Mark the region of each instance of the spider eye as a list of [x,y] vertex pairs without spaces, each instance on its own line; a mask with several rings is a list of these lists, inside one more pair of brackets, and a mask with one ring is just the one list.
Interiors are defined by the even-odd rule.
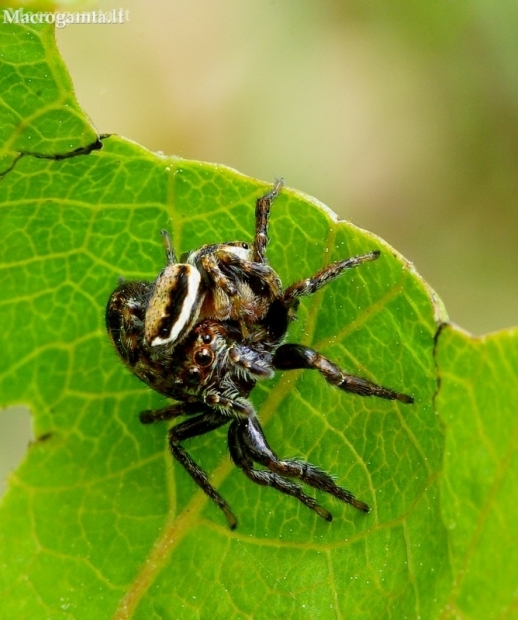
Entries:
[[242,244],[242,248],[246,250],[250,249],[249,248],[249,245],[247,243],[243,242]]
[[195,384],[199,383],[201,375],[199,368],[195,367],[190,367],[187,371],[185,378],[185,381],[190,384]]
[[212,336],[209,334],[204,334],[203,333],[202,338],[203,343],[208,344],[212,341]]
[[199,349],[195,352],[194,356],[194,360],[199,366],[204,367],[209,366],[213,362],[214,358],[214,354],[212,350],[204,347],[204,348]]

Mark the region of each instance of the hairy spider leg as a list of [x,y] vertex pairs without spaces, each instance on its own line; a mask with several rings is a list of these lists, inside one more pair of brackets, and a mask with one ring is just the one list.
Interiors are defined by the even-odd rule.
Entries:
[[203,491],[223,512],[227,520],[228,526],[232,531],[237,525],[237,519],[227,503],[211,484],[206,473],[190,456],[183,446],[181,446],[181,442],[187,439],[208,433],[226,424],[229,420],[217,412],[209,410],[194,418],[189,419],[173,427],[169,431],[169,444],[170,450],[173,456],[184,468]]
[[230,398],[221,393],[214,390],[212,390],[204,396],[206,405],[223,414],[223,419],[228,421],[232,419],[244,419],[250,417],[256,417],[256,412],[250,401],[243,397],[238,396],[234,398]]
[[260,280],[265,280],[273,275],[276,275],[272,268],[261,262],[252,261],[241,258],[231,251],[221,248],[214,251],[214,256],[220,264],[233,268],[237,273],[242,272],[248,275],[256,278]]
[[277,290],[273,290],[273,294],[278,294],[280,286],[280,281],[273,269],[264,263],[251,261],[238,256],[230,250],[219,248],[210,253],[203,255],[199,258],[199,262],[202,268],[209,278],[229,296],[235,296],[238,292],[236,287],[228,276],[222,271],[221,266],[225,267],[238,275],[243,273],[266,284],[277,284]]
[[349,258],[332,263],[319,271],[311,277],[296,282],[289,286],[284,292],[282,296],[283,303],[287,307],[291,307],[296,299],[301,296],[310,295],[316,292],[326,284],[339,276],[346,270],[377,259],[380,255],[379,251],[375,250],[365,254]]
[[162,229],[160,232],[163,238],[164,245],[166,254],[166,264],[170,264],[169,265],[177,263],[177,259],[172,243],[171,237],[168,231]]
[[317,467],[307,462],[293,459],[280,460],[268,444],[258,420],[253,417],[240,426],[243,443],[252,459],[276,474],[293,478],[297,478],[309,486],[327,493],[365,513],[370,512],[367,504],[359,500],[349,491],[337,485],[331,476]]
[[283,186],[283,180],[279,179],[275,183],[271,191],[257,200],[255,214],[256,225],[253,248],[253,261],[260,263],[265,263],[265,252],[269,241],[268,234],[268,224],[271,205],[279,193]]
[[357,394],[361,396],[374,396],[389,400],[397,400],[408,405],[414,402],[413,398],[405,394],[399,393],[364,379],[344,372],[330,360],[313,349],[297,344],[284,344],[279,347],[273,357],[273,368],[280,370],[303,369],[317,369],[329,383],[345,391]]
[[228,349],[228,354],[229,358],[236,367],[240,368],[243,372],[256,378],[272,378],[274,374],[274,370],[271,365],[271,361],[270,357],[266,357],[259,355],[252,349],[244,345],[235,343]]
[[150,424],[156,422],[169,420],[176,417],[190,415],[199,414],[204,406],[197,402],[193,403],[179,403],[168,406],[158,410],[146,410],[141,412],[139,417],[142,424]]
[[332,515],[324,508],[319,505],[315,499],[306,494],[298,484],[286,479],[274,472],[254,469],[254,464],[250,449],[244,440],[243,437],[250,420],[236,420],[231,423],[228,434],[228,444],[231,457],[236,466],[239,467],[248,478],[255,483],[264,486],[270,486],[283,493],[297,499],[303,504],[315,512],[321,517],[327,521],[332,521]]
[[224,274],[219,267],[218,262],[214,253],[208,253],[201,256],[199,260],[201,266],[209,278],[213,281],[215,285],[223,290],[228,296],[235,296],[237,293],[237,288]]

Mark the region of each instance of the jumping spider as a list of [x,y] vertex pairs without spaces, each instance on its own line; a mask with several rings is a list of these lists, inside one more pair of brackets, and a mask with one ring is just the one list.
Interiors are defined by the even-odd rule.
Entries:
[[207,475],[193,460],[182,445],[183,440],[207,433],[229,423],[228,443],[231,459],[253,482],[272,487],[297,499],[327,521],[332,521],[332,515],[305,492],[294,479],[332,495],[366,513],[370,508],[348,491],[336,485],[330,475],[303,460],[280,460],[268,445],[256,413],[248,397],[258,380],[272,377],[275,370],[312,369],[319,371],[327,382],[343,390],[363,396],[373,396],[412,404],[411,397],[346,373],[332,362],[311,348],[297,344],[283,344],[290,322],[295,316],[300,297],[312,294],[346,270],[379,258],[378,251],[332,263],[309,278],[299,280],[284,290],[277,274],[267,263],[265,255],[270,207],[282,187],[282,182],[277,182],[269,193],[256,201],[256,228],[253,244],[231,242],[205,246],[189,254],[178,264],[168,235],[164,233],[167,263],[154,282],[122,282],[109,299],[106,315],[108,333],[121,359],[132,372],[154,390],[179,402],[155,411],[145,411],[140,414],[141,423],[146,424],[182,416],[191,416],[169,430],[169,446],[173,456],[224,513],[231,530],[237,526],[237,520],[226,502],[209,482]]

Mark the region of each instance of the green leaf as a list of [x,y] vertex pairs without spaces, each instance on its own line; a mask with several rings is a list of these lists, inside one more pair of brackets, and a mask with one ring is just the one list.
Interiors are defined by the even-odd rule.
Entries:
[[0,25],[1,70],[0,77],[0,173],[10,167],[22,153],[33,153],[41,155],[55,155],[76,151],[94,143],[97,136],[75,99],[70,78],[56,48],[53,29],[38,25],[29,27],[6,24],[3,15]]
[[[291,498],[251,484],[229,461],[224,430],[193,440],[187,446],[240,518],[238,530],[230,532],[219,510],[198,490],[181,467],[173,464],[166,447],[166,425],[141,426],[137,413],[166,403],[123,368],[104,332],[104,307],[119,277],[153,280],[165,262],[159,229],[171,229],[177,253],[222,240],[253,238],[255,201],[269,186],[221,166],[162,157],[115,136],[99,140],[76,104],[49,29],[0,25],[0,54],[12,87],[0,90],[0,124],[6,164],[0,183],[0,284],[2,313],[0,387],[4,405],[25,403],[32,409],[36,440],[10,482],[0,508],[0,617],[19,619],[156,618],[440,618],[486,618],[512,615],[517,568],[513,556],[516,436],[511,417],[516,409],[516,333],[497,335],[479,343],[448,327],[438,330],[445,318],[442,306],[411,265],[380,239],[336,218],[313,199],[286,188],[273,205],[268,258],[286,284],[314,273],[330,261],[380,248],[380,259],[351,271],[303,303],[288,340],[313,346],[350,371],[416,397],[414,406],[358,397],[330,388],[316,372],[290,372],[262,384],[251,394],[271,445],[282,456],[302,456],[336,475],[337,481],[373,507],[367,516],[320,493],[319,501],[332,510],[335,520],[329,525]],[[57,94],[51,100],[27,97],[32,71]],[[496,577],[487,603],[481,586]],[[16,102],[16,91],[28,106],[26,111]]]
[[517,524],[518,520],[517,496],[518,484],[518,425],[516,413],[518,406],[518,330],[512,330],[474,339],[451,324],[441,330],[437,348],[437,362],[441,384],[436,403],[445,427],[444,465],[441,486],[443,522],[448,532],[450,558],[455,577],[444,618],[513,618],[517,616],[518,544]]

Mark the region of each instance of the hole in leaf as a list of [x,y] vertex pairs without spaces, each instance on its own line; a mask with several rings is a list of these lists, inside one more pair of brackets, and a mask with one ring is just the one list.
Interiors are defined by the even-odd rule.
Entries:
[[10,472],[15,469],[25,456],[29,443],[33,438],[32,431],[31,416],[28,407],[21,405],[17,405],[0,410],[0,497],[5,491],[7,486],[6,481]]

